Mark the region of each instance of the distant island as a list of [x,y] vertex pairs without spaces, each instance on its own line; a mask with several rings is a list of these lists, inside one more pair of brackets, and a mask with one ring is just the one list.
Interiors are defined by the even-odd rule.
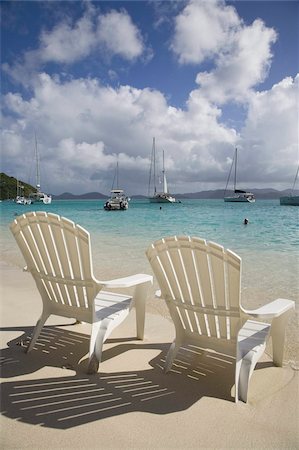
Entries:
[[[4,173],[0,173],[0,199],[3,200],[13,199],[16,197],[17,185],[17,179],[13,177],[10,177]],[[173,195],[178,199],[222,199],[224,195],[224,189],[218,189],[216,190],[209,190],[192,193],[176,194]],[[74,194],[67,192],[57,195],[52,195],[53,200],[98,200],[107,199],[108,196],[98,192],[92,192],[81,194]],[[289,195],[290,189],[280,191],[269,188],[267,189],[251,189],[251,192],[255,195],[256,199],[278,199],[282,196]],[[24,187],[24,195],[28,196],[30,192],[35,192],[36,188],[27,183],[23,182],[22,180],[18,180]],[[143,195],[131,195],[131,199],[146,199],[147,197]],[[299,191],[295,191],[294,194],[299,196]]]

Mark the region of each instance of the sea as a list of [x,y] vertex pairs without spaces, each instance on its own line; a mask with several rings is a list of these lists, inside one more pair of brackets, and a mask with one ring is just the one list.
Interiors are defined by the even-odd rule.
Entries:
[[[27,205],[18,205],[7,200],[0,203],[0,230],[1,260],[5,263],[21,268],[25,265],[22,256],[9,230],[9,224],[16,216],[28,211],[41,210],[61,215],[74,221],[88,230],[91,236],[94,273],[98,279],[105,280],[137,273],[151,273],[151,269],[144,253],[151,243],[160,238],[175,235],[187,235],[200,237],[218,243],[238,254],[242,259],[242,304],[247,308],[255,308],[278,298],[286,298],[296,301],[296,311],[291,318],[288,326],[286,360],[295,369],[299,369],[299,334],[298,330],[299,302],[299,208],[292,206],[281,206],[278,200],[258,200],[254,203],[226,203],[222,200],[182,199],[181,203],[169,204],[152,204],[146,199],[139,200],[131,199],[128,211],[104,211],[104,200],[53,200],[50,205],[37,204]],[[163,308],[156,307],[157,312],[165,313]],[[244,225],[244,218],[248,218],[248,224]]]

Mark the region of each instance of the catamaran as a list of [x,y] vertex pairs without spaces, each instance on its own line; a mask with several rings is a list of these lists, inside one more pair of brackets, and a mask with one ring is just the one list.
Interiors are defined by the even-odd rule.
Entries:
[[[248,202],[252,203],[255,202],[255,198],[253,193],[242,190],[236,188],[237,180],[237,148],[236,148],[230,171],[229,174],[226,186],[224,196],[224,201],[227,202]],[[230,177],[231,173],[234,166],[234,195],[232,196],[226,196],[227,187],[230,179]]]
[[[171,195],[168,191],[168,189],[165,171],[164,158],[164,149],[163,152],[163,167],[162,171],[163,185],[163,192],[157,192],[156,183],[156,155],[155,142],[155,138],[153,138],[153,144],[151,158],[151,164],[149,180],[148,196],[151,203],[175,203],[176,201],[175,197]],[[153,177],[154,192],[153,196],[150,196],[151,183]]]
[[299,169],[299,163],[298,166],[292,189],[290,195],[286,196],[280,197],[280,205],[286,205],[299,206],[299,195],[294,195],[296,182],[297,182]]
[[109,211],[112,210],[127,210],[129,206],[129,198],[125,195],[124,190],[118,188],[114,189],[113,188],[116,177],[116,183],[117,187],[119,185],[118,176],[118,163],[117,161],[116,169],[113,181],[110,199],[104,204],[104,209]]
[[36,171],[36,192],[32,192],[29,196],[29,197],[33,203],[37,202],[41,202],[45,204],[49,204],[53,201],[51,195],[46,194],[41,191],[40,178],[40,163],[38,150],[37,146],[37,142],[36,135],[35,136],[35,151]]

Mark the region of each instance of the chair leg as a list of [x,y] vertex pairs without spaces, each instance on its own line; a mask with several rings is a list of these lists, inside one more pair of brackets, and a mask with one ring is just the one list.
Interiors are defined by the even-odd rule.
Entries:
[[273,350],[273,361],[276,366],[282,367],[283,363],[285,337],[286,326],[290,315],[292,312],[292,310],[288,310],[283,314],[278,317],[274,318],[271,325],[271,331]]
[[239,399],[239,386],[240,372],[242,364],[242,356],[238,347],[237,345],[236,359],[235,372],[235,403],[238,403]]
[[107,334],[109,322],[106,318],[105,320],[99,322],[93,323],[92,328],[90,340],[89,360],[88,365],[88,373],[90,374],[98,372],[99,365],[101,361],[103,344],[104,344]]
[[26,353],[30,352],[33,348],[45,323],[48,318],[51,315],[47,312],[43,311],[41,316],[37,322],[35,327],[33,333],[31,340],[26,350]]
[[136,286],[134,294],[134,302],[136,310],[136,318],[137,338],[143,341],[144,337],[145,317],[145,311],[146,303],[150,290],[151,282],[147,282]]
[[244,355],[239,354],[237,357],[236,367],[235,382],[235,391],[236,389],[235,398],[235,402],[237,403],[239,399],[246,403],[247,402],[248,394],[249,382],[255,367],[257,363],[264,351],[267,343],[264,343],[251,350]]
[[174,360],[183,342],[184,341],[180,338],[176,337],[174,341],[172,343],[167,354],[164,369],[165,373],[169,372],[172,366]]

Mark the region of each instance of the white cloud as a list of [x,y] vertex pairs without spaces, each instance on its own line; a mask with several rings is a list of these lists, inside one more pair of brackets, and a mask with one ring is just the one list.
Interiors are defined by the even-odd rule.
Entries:
[[198,73],[196,80],[201,90],[210,100],[220,104],[229,101],[246,102],[251,89],[256,85],[264,81],[267,75],[272,56],[271,49],[271,44],[276,40],[276,34],[273,29],[266,28],[261,20],[255,20],[251,26],[245,27],[239,30],[235,37],[229,53],[221,55],[218,60],[216,68],[209,73]]
[[[95,189],[94,178],[102,178],[106,191],[111,185],[111,177],[118,155],[123,172],[132,192],[146,192],[152,136],[156,136],[158,150],[164,148],[166,152],[166,163],[170,177],[170,187],[176,178],[176,188],[179,189],[179,184],[204,177],[206,166],[209,174],[223,163],[223,158],[212,154],[218,146],[231,146],[235,138],[235,132],[218,123],[219,112],[214,107],[192,100],[187,111],[180,110],[169,106],[164,96],[158,91],[147,89],[136,89],[129,86],[121,86],[117,89],[102,86],[98,81],[82,79],[63,82],[42,73],[34,87],[34,94],[31,99],[25,100],[18,94],[8,94],[5,98],[6,107],[11,111],[11,117],[7,116],[4,129],[9,131],[18,117],[23,129],[17,124],[15,132],[22,136],[22,145],[18,146],[20,153],[11,155],[9,142],[2,148],[6,167],[19,166],[18,170],[22,170],[21,154],[32,154],[34,129],[37,132],[43,168],[50,174],[56,193],[66,190],[81,192]],[[210,150],[212,157],[205,157]],[[201,125],[197,126],[199,118]]]
[[240,21],[233,7],[225,6],[224,2],[215,0],[207,1],[192,0],[176,18],[175,23],[175,32],[171,48],[178,57],[180,63],[185,64],[187,63],[198,64],[204,61],[205,59],[214,57],[220,50],[224,50],[229,43],[233,32],[240,25]]
[[86,14],[73,25],[63,22],[58,24],[51,30],[43,31],[40,38],[40,49],[38,50],[39,56],[42,62],[72,63],[88,55],[93,49],[96,44],[96,37],[93,22],[89,14]]
[[291,174],[295,174],[296,168],[296,164],[299,160],[298,145],[298,115],[299,93],[299,74],[294,79],[288,77],[272,87],[269,91],[257,92],[252,94],[249,104],[248,115],[242,133],[242,144],[248,156],[247,160],[244,164],[250,164],[250,159],[254,158],[255,166],[255,171],[250,173],[251,179],[274,179],[278,182],[283,182],[289,177],[291,183]]
[[112,11],[105,15],[100,15],[98,18],[98,25],[97,36],[100,42],[105,45],[106,49],[113,55],[119,55],[128,60],[134,59],[142,55],[144,48],[141,34],[137,27],[133,23],[129,15],[124,11],[120,12],[116,11]]
[[264,81],[268,73],[272,57],[271,46],[277,39],[277,35],[274,29],[266,27],[260,19],[255,20],[251,25],[246,26],[238,16],[234,8],[221,1],[206,1],[192,0],[176,19],[176,27],[172,45],[172,49],[176,54],[180,63],[189,64],[199,64],[209,59],[213,61],[214,67],[208,72],[199,72],[196,78],[201,94],[207,97],[210,101],[221,104],[231,101],[246,102],[251,89],[258,84]]
[[298,103],[298,79],[287,78],[268,91],[252,94],[249,100],[248,118],[239,135],[221,122],[221,109],[212,103],[197,90],[191,92],[186,111],[170,106],[160,91],[121,86],[117,89],[103,86],[95,79],[81,79],[62,82],[43,73],[34,87],[34,95],[27,101],[19,94],[8,94],[4,99],[6,108],[10,113],[3,122],[2,162],[9,174],[25,178],[29,171],[29,160],[33,159],[34,139],[34,129],[37,133],[43,171],[46,175],[47,189],[54,193],[69,191],[79,193],[97,190],[108,193],[110,189],[117,159],[119,160],[124,187],[131,193],[146,193],[152,137],[156,137],[158,154],[165,150],[167,173],[171,190],[176,192],[193,191],[209,188],[224,188],[229,169],[229,159],[236,144],[240,147],[240,179],[247,187],[252,179],[255,187],[265,185],[275,187],[274,181],[281,183],[287,188],[297,159],[298,129],[296,110]]
[[96,10],[87,6],[85,14],[74,23],[65,20],[57,24],[50,30],[43,30],[39,40],[39,47],[35,49],[26,51],[22,56],[11,65],[5,62],[2,65],[3,70],[18,82],[26,86],[30,86],[38,71],[48,63],[67,64],[71,64],[79,61],[93,54],[95,58],[102,59],[107,57],[111,58],[117,55],[128,61],[136,60],[136,58],[144,56],[145,60],[149,60],[152,56],[152,50],[145,47],[141,33],[128,14],[124,11],[120,12],[113,10],[104,15],[98,14]]

